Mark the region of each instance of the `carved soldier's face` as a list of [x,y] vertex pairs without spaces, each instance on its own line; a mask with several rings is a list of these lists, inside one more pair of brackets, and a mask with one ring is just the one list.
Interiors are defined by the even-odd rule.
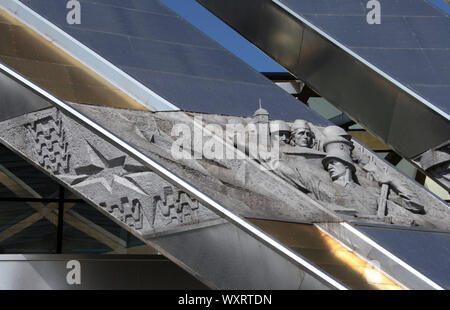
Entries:
[[300,128],[295,130],[293,134],[295,144],[302,147],[312,148],[314,141],[313,134],[310,129],[305,127],[306,128]]
[[277,132],[273,134],[273,138],[277,141],[286,143],[287,144],[289,143],[290,139],[290,133],[285,131],[280,131],[282,132]]
[[337,160],[331,160],[328,164],[327,169],[333,181],[345,175],[347,167],[346,166],[346,165],[341,162]]

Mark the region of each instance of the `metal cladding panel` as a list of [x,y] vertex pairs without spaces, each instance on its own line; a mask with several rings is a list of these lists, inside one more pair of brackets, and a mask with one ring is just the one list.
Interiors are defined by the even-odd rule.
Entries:
[[448,102],[448,100],[450,92],[450,85],[439,85],[435,86],[431,85],[419,85],[421,86],[416,86],[416,87],[421,93],[432,101],[437,102],[441,103],[435,105],[442,109],[446,106],[442,103]]
[[330,123],[289,95],[277,86],[188,23],[156,0],[144,0],[122,1],[115,0],[89,1],[81,0],[81,25],[68,25],[66,21],[67,10],[65,6],[66,2],[57,0],[20,0],[26,5],[43,17],[153,91],[181,109],[202,112],[226,114],[251,115],[257,107],[260,99],[273,118],[292,121],[297,118],[304,118],[314,123],[323,125]]
[[[366,7],[367,1],[361,0],[283,0],[282,3],[320,28],[337,40],[377,67],[437,106],[450,115],[450,75],[449,71],[450,57],[450,17],[442,11],[425,0],[380,1],[381,5],[381,25],[369,25],[366,20],[366,16],[369,11]],[[431,91],[423,91],[428,87],[436,87],[446,96],[433,96]]]
[[[207,287],[173,263],[161,256],[147,255],[95,255],[65,254],[31,254],[26,255],[18,254],[3,254],[0,259],[0,289],[5,290],[160,290],[164,289],[169,290],[207,290]],[[67,263],[74,260],[79,261],[81,270],[81,279],[80,284],[72,285],[67,282]]]
[[[350,15],[359,14],[365,14],[366,10],[366,3],[369,1],[363,0],[300,0],[302,1],[294,0],[284,0],[282,1],[290,6],[293,10],[300,11],[305,14],[352,14]],[[433,16],[437,15],[436,9],[428,4],[426,1],[420,0],[391,0],[389,1],[381,0],[382,9],[386,12],[386,15],[405,15],[403,14],[418,16]]]
[[357,228],[362,231],[377,243],[382,244],[384,248],[441,286],[445,289],[450,289],[450,232],[428,231],[408,229],[396,229],[379,226],[373,226],[357,225]]
[[[159,89],[159,95],[171,102],[176,102],[183,98],[190,101],[188,105],[181,103],[181,107],[186,110],[233,115],[249,115],[254,112],[251,110],[261,97],[265,108],[270,111],[272,117],[284,119],[291,119],[300,118],[304,116],[310,121],[318,123],[325,123],[325,120],[305,112],[313,113],[299,102],[294,101],[293,106],[286,104],[292,100],[289,94],[280,89],[275,91],[271,86],[254,84],[234,83],[213,79],[202,79],[170,73],[138,69],[139,68],[128,68],[129,72],[138,79],[145,84],[151,84],[154,89]],[[230,98],[234,101],[230,104]]]
[[[181,204],[192,204],[189,212],[185,209],[183,218],[173,226],[169,226],[171,222],[162,222],[158,232],[158,222],[153,215],[155,197],[127,181],[125,186],[118,184],[115,171],[112,182],[119,186],[120,190],[110,187],[101,189],[89,181],[85,187],[91,194],[83,194],[72,181],[65,181],[66,169],[55,172],[55,165],[46,169],[37,158],[34,147],[25,141],[34,138],[27,133],[31,115],[19,117],[24,123],[11,130],[3,126],[18,119],[2,122],[1,142],[42,170],[63,186],[86,201],[104,215],[185,269],[209,287],[215,288],[280,289],[346,289],[348,288],[311,263],[247,221],[230,207],[226,207],[210,197],[212,190],[205,194],[203,185],[187,183],[199,178],[198,170],[181,163],[178,169],[172,165],[179,160],[168,158],[160,145],[154,153],[148,150],[149,140],[136,128],[141,124],[147,128],[147,117],[141,118],[142,111],[120,110],[94,110],[88,105],[70,104],[58,99],[0,63],[0,71],[23,87],[27,87],[52,104],[54,108],[36,112],[37,120],[44,120],[37,125],[39,136],[47,140],[51,128],[52,135],[63,136],[64,148],[70,144],[70,151],[80,152],[69,157],[79,159],[87,155],[87,166],[72,162],[67,169],[97,173],[104,169],[93,168],[91,156],[96,156],[95,162],[103,162],[102,167],[109,168],[117,165],[130,167],[132,174],[149,177],[140,184],[149,184],[149,190],[160,196],[158,188],[176,199],[184,199]],[[96,199],[111,201],[111,206],[121,205],[139,214],[132,224],[126,222],[129,217],[120,211],[116,215],[108,210],[106,203],[97,204]],[[143,195],[147,201],[141,203],[136,199],[130,205],[128,197]],[[240,201],[223,194],[224,203],[228,205]],[[128,122],[123,113],[132,113],[140,118]],[[169,187],[174,191],[183,191],[178,197],[167,192]],[[5,132],[12,132],[13,139],[5,141]],[[66,141],[69,132],[78,136]],[[58,145],[58,154],[68,154]],[[99,149],[85,150],[94,144]],[[166,161],[162,166],[155,158]],[[126,126],[121,128],[110,128],[120,124]],[[215,180],[208,177],[204,184]],[[150,209],[150,214],[144,214],[146,208]],[[190,171],[191,177],[182,172]],[[190,211],[198,210],[198,216]],[[40,135],[42,127],[45,137]],[[161,131],[168,127],[162,125]],[[128,124],[133,124],[131,131]],[[58,161],[58,169],[62,168]],[[173,219],[170,213],[167,217]]]
[[439,146],[450,139],[450,117],[448,59],[450,52],[447,44],[450,37],[450,17],[425,0],[381,1],[381,24],[370,25],[367,21],[368,9],[365,0],[242,0],[196,0],[223,20],[313,89],[405,158],[412,159],[429,150]]

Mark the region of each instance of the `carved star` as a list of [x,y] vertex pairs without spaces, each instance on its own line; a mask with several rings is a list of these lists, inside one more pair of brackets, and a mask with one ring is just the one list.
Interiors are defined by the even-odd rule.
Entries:
[[75,168],[76,175],[63,176],[62,179],[77,187],[83,187],[95,183],[101,183],[110,192],[112,193],[113,183],[127,184],[130,182],[124,177],[140,171],[146,171],[145,167],[125,154],[108,159],[91,144],[87,142],[87,155],[89,159],[89,164]]

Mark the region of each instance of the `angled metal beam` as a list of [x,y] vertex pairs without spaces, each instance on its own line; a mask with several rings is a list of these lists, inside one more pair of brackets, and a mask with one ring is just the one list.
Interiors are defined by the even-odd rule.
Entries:
[[[298,288],[307,288],[315,287],[325,289],[334,289],[347,290],[346,286],[337,281],[302,257],[250,223],[215,201],[201,191],[126,142],[65,102],[57,98],[4,65],[0,63],[0,72],[42,97],[72,119],[94,132],[99,136],[136,160],[165,180],[196,199],[209,209],[228,222],[219,224],[208,228],[209,232],[206,235],[202,233],[203,229],[194,230],[177,235],[175,239],[173,235],[159,237],[155,239],[143,239],[162,253],[194,274],[200,276],[192,266],[199,264],[198,258],[184,251],[180,252],[179,245],[180,240],[185,244],[194,240],[199,240],[200,236],[211,242],[211,237],[227,237],[227,242],[234,242],[235,248],[243,245],[235,243],[241,240],[269,257],[277,260],[276,265],[286,267],[285,271],[290,270],[292,283],[298,281]],[[183,254],[190,256],[185,261],[181,261],[170,253]],[[304,275],[303,281],[294,275],[298,273]],[[264,285],[275,285],[268,283],[264,284],[254,282],[253,286]],[[215,279],[227,288],[231,283],[224,284],[220,279]],[[213,287],[216,286],[204,277],[204,281]],[[202,276],[210,277],[212,275],[204,273]],[[232,241],[237,235],[241,237]],[[233,263],[228,260],[228,264]],[[292,273],[295,269],[295,274]]]

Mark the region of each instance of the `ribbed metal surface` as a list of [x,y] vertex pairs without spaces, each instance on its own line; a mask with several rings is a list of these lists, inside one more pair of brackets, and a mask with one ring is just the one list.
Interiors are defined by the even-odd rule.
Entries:
[[323,124],[328,122],[280,89],[267,79],[164,6],[157,0],[116,1],[112,0],[94,1],[81,1],[82,24],[78,25],[68,25],[66,21],[67,9],[59,0],[22,0],[23,3],[83,44],[180,109],[202,112],[237,115],[251,115],[257,107],[260,97],[264,107],[271,112],[271,116],[278,119],[293,120],[297,118],[304,118],[318,124]]
[[301,0],[283,0],[282,2],[355,52],[362,57],[424,97],[448,114],[450,114],[450,59],[450,17],[441,10],[424,0],[381,1],[381,25],[369,25],[366,21],[366,16],[369,10],[365,8],[368,1],[360,0]]
[[74,102],[81,102],[85,103],[137,109],[146,109],[146,108],[109,83],[94,72],[43,38],[31,29],[14,18],[4,11],[0,10],[0,62],[6,64],[18,72],[62,99]]

